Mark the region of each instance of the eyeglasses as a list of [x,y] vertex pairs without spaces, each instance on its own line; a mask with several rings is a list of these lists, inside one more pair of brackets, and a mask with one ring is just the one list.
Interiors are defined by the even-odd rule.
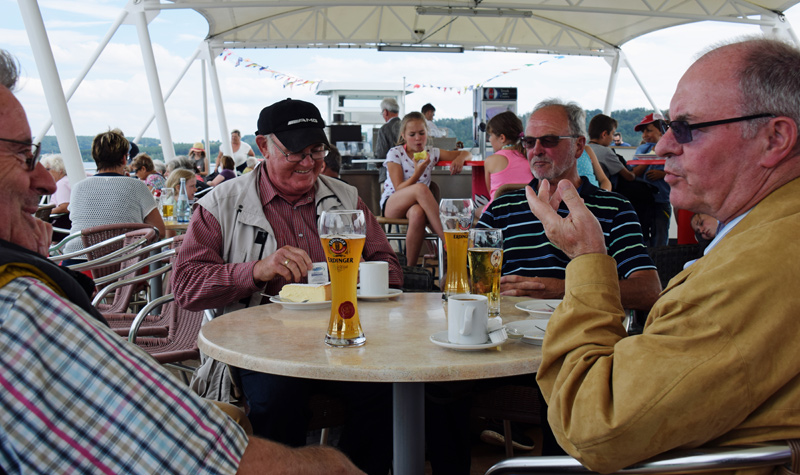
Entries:
[[288,153],[282,149],[273,139],[270,135],[269,139],[273,144],[284,156],[287,161],[291,163],[298,163],[304,160],[307,156],[312,158],[312,160],[317,161],[324,159],[329,154],[329,149],[323,144],[321,149],[315,149],[308,152],[304,152]]
[[693,141],[692,130],[696,129],[726,124],[768,117],[772,118],[777,117],[773,114],[767,113],[758,114],[713,121],[691,124],[686,121],[674,121],[668,122],[662,121],[659,125],[663,135],[671,128],[676,141],[680,144],[685,144]]
[[30,171],[34,171],[36,166],[40,160],[40,144],[3,138],[0,138],[0,141],[32,147],[29,152],[25,151],[15,153],[15,155],[22,155],[25,163],[29,170]]
[[525,136],[520,139],[522,143],[524,148],[531,149],[535,147],[537,141],[539,141],[544,148],[552,148],[557,146],[562,139],[575,138],[579,138],[581,135],[570,135],[564,136],[548,135],[537,137]]

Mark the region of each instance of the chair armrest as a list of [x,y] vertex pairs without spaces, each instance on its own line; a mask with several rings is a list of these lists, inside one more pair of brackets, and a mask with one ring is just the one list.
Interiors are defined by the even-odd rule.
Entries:
[[[118,280],[100,290],[95,296],[91,304],[95,306],[101,302],[106,295],[117,288],[127,285],[135,283],[147,281],[152,278],[163,274],[171,270],[172,264],[168,264],[145,274],[138,275],[132,278],[120,280]],[[129,272],[134,270],[133,267],[126,269]]]
[[[170,259],[177,252],[174,250],[168,250],[144,259],[130,266],[123,268],[116,272],[93,280],[97,286],[102,285],[115,281],[131,273],[139,270],[150,265],[150,264]],[[105,263],[105,265],[115,264],[115,262]],[[126,259],[130,257],[127,255]],[[69,267],[72,269],[75,267]]]
[[174,294],[167,294],[150,302],[139,311],[133,321],[132,321],[128,336],[128,341],[134,344],[139,329],[141,325],[152,310],[161,306],[174,300]]
[[[54,245],[50,246],[49,251],[50,257],[51,255],[51,260],[56,260],[52,258],[55,257],[60,257],[57,260],[61,260],[60,256],[54,253],[60,252],[61,248],[65,246],[68,242],[74,239],[78,238],[83,234],[80,232],[70,234],[68,230],[59,229],[59,232],[62,231],[66,232],[69,235],[64,238],[58,243]],[[54,232],[56,229],[54,227]]]
[[[694,473],[700,471],[724,471],[781,465],[791,461],[791,448],[784,442],[775,442],[770,444],[742,446],[703,448],[671,451],[613,473],[622,474]],[[569,457],[519,457],[505,460],[493,465],[485,475],[517,474],[580,474],[595,473],[582,466],[576,459]]]
[[[119,241],[124,241],[126,236],[123,234],[93,245],[71,253],[49,257],[50,260],[56,262],[81,256],[98,249],[102,248]],[[71,235],[60,242],[59,244],[72,237]]]

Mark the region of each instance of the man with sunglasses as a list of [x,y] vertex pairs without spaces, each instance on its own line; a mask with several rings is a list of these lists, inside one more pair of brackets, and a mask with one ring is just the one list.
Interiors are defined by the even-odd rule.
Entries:
[[[218,309],[218,314],[269,302],[265,295],[276,295],[286,283],[305,282],[314,262],[324,262],[325,258],[317,227],[317,220],[322,211],[336,209],[358,209],[363,211],[367,220],[366,242],[362,256],[365,260],[389,262],[389,285],[398,289],[403,283],[402,269],[381,227],[353,186],[320,173],[330,148],[324,129],[324,121],[315,105],[303,101],[287,99],[263,108],[257,121],[256,144],[266,160],[252,172],[221,184],[198,202],[177,258],[171,280],[178,304],[191,310]],[[389,385],[310,380],[239,370],[241,386],[250,408],[249,417],[257,435],[295,446],[305,445],[308,422],[307,400],[309,395],[322,392],[340,395],[346,402],[350,415],[339,444],[359,467],[370,473],[387,472],[391,462],[391,393]]]
[[[664,246],[668,244],[670,219],[672,211],[669,199],[669,186],[664,179],[665,174],[663,165],[638,165],[632,168],[633,174],[640,180],[653,186],[655,192],[652,198],[643,203],[634,203],[642,228],[645,244],[652,247]],[[666,122],[660,113],[651,113],[646,116],[633,129],[638,132],[642,132],[643,143],[636,150],[637,156],[652,153],[655,158],[654,150],[666,129]]]
[[[548,236],[572,259],[566,271],[566,297],[549,321],[537,380],[549,405],[549,419],[561,446],[592,470],[607,473],[675,448],[746,444],[800,438],[800,354],[797,350],[797,336],[800,332],[798,280],[800,213],[800,78],[800,49],[775,40],[756,37],[719,47],[703,55],[683,74],[670,105],[671,121],[655,152],[666,159],[665,170],[672,203],[679,208],[710,215],[721,223],[718,232],[701,257],[675,276],[652,308],[642,334],[628,339],[623,328],[615,261],[607,256],[602,230],[569,181],[542,184],[537,194],[528,189],[529,206],[544,224]],[[556,214],[548,203],[563,200],[571,212],[565,217]],[[771,466],[752,473],[773,473]]]
[[[576,162],[585,147],[585,112],[578,104],[549,100],[538,104],[529,118],[522,141],[534,178],[530,185],[537,187],[540,181],[549,181],[553,186],[563,179],[569,180],[580,192],[581,196],[602,222],[609,254],[616,258],[623,303],[626,309],[648,310],[658,296],[660,285],[655,268],[644,247],[639,224],[629,202],[620,196],[594,186],[586,179],[578,175]],[[501,292],[505,295],[529,296],[536,298],[562,298],[564,294],[564,272],[569,258],[548,240],[538,219],[530,212],[523,189],[499,196],[481,216],[478,226],[502,229],[504,234],[504,251],[501,284]],[[562,205],[560,212],[566,215],[568,210]]]

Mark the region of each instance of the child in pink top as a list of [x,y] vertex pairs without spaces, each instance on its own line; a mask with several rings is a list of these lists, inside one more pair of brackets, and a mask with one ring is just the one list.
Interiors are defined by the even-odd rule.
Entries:
[[485,158],[485,179],[490,195],[486,208],[493,200],[496,190],[505,184],[527,184],[534,178],[520,140],[524,130],[521,120],[511,110],[496,115],[489,120],[486,131],[495,154]]

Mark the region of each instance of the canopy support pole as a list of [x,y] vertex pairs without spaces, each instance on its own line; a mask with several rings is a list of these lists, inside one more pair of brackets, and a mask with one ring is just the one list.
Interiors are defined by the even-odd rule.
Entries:
[[50,113],[54,123],[56,135],[70,183],[73,187],[80,181],[86,178],[79,147],[54,58],[37,0],[19,0],[19,5],[21,14],[34,56],[37,67]]
[[211,83],[212,94],[214,99],[216,111],[218,116],[218,123],[220,130],[221,142],[219,150],[232,155],[232,148],[230,140],[230,135],[224,111],[224,108],[218,76],[214,59],[215,55],[212,49],[210,42],[206,41],[205,55],[209,68],[209,79]]
[[[123,10],[108,31],[83,69],[78,75],[67,92],[66,97],[67,102],[70,100],[97,60],[121,25],[125,20],[128,14],[128,10]],[[51,117],[46,123],[40,131],[34,142],[41,142],[49,131],[53,122]]]
[[623,51],[619,50],[619,57],[624,64],[630,71],[632,75],[649,102],[655,112],[663,115],[660,109],[657,107],[655,102],[636,73],[634,69],[629,61]]
[[[207,62],[205,58],[200,60],[201,68],[201,81],[203,104],[203,114],[204,136],[204,144],[206,152],[206,155],[209,159],[209,167],[210,165],[210,153],[209,130],[208,101],[206,66]],[[206,173],[210,173],[210,170],[206,170]]]
[[606,115],[611,116],[611,110],[614,98],[617,81],[620,65],[620,50],[618,47],[615,51],[615,55],[611,59],[611,70],[603,112]]
[[145,69],[147,75],[150,94],[157,122],[163,155],[166,163],[175,159],[175,154],[167,117],[165,105],[163,97],[147,22],[145,10],[140,8],[137,12],[133,12]]
[[[163,98],[164,104],[169,99],[179,84],[183,79],[191,66],[201,52],[200,48],[198,47],[190,58],[186,62],[183,69]],[[133,141],[138,143],[152,123],[155,118],[155,114],[153,113]]]

